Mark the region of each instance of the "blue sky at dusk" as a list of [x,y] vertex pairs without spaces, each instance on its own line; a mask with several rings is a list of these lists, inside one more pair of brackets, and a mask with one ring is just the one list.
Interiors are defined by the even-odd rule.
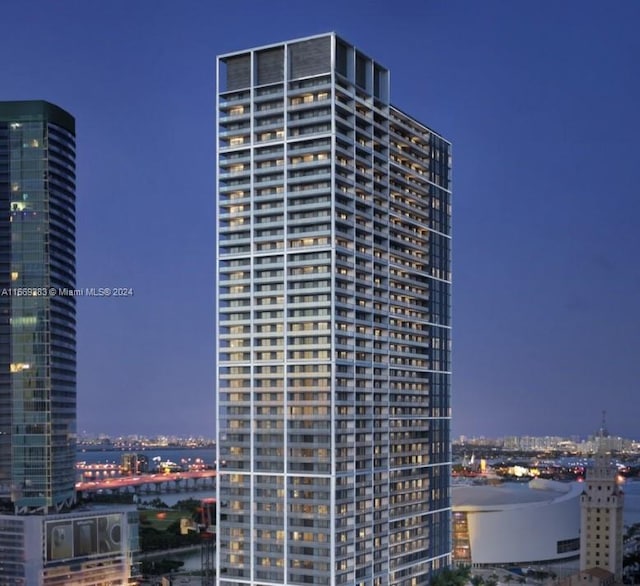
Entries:
[[393,103],[444,135],[454,144],[454,323],[453,434],[497,436],[515,434],[586,435],[596,429],[605,408],[611,433],[638,438],[640,359],[640,146],[640,1],[625,0],[609,3],[591,1],[327,0],[316,2],[249,0],[242,2],[139,0],[10,0],[2,5],[3,51],[0,99],[48,99],[73,113],[77,126],[77,234],[79,287],[132,287],[133,298],[80,298],[78,302],[78,430],[98,433],[214,435],[214,314],[215,55],[333,30],[390,69]]

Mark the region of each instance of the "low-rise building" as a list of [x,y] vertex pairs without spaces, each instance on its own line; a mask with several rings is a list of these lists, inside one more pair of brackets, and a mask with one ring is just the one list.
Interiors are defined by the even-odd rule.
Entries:
[[0,515],[0,534],[2,538],[2,558],[0,562],[0,584],[12,584],[26,586],[67,586],[71,584],[81,584],[85,586],[101,586],[105,584],[130,584],[133,564],[133,553],[138,550],[138,514],[135,507],[106,507],[58,514],[40,515]]
[[581,483],[564,483],[541,479],[535,479],[527,483],[505,483],[498,485],[462,485],[452,487],[453,557],[454,562],[480,566],[512,565],[544,563],[577,558],[580,550],[580,496],[583,488]]

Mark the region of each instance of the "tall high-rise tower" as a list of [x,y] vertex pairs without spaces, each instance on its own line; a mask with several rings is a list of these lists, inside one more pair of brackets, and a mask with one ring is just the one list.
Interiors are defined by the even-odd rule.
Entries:
[[614,574],[617,583],[622,583],[623,575],[623,519],[624,495],[619,485],[617,468],[610,463],[610,456],[601,445],[595,456],[593,466],[586,471],[585,488],[581,501],[580,571],[589,570],[593,568],[602,568]]
[[218,528],[217,577],[218,586],[315,584],[388,586],[428,584],[431,573],[450,561],[449,434],[450,404],[450,144],[429,128],[390,104],[389,70],[332,33],[220,56],[218,60],[217,139],[217,361]]
[[75,123],[72,116],[58,107],[43,101],[0,102],[0,339],[0,505],[20,513],[59,511],[72,504],[75,498],[76,353],[75,342],[75,298],[58,294],[64,288],[73,289],[75,285]]
[[75,123],[72,115],[45,101],[0,102],[0,540],[1,546],[0,583],[35,586],[129,584],[133,552],[137,547],[137,513],[134,506],[95,510],[85,507],[72,511],[75,500],[76,419],[75,209]]

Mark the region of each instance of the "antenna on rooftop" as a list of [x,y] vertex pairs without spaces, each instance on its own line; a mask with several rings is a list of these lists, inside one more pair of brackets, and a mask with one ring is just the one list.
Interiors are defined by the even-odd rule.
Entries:
[[606,410],[602,410],[602,419],[601,424],[600,431],[599,435],[602,437],[609,437],[609,433],[607,429],[606,422]]

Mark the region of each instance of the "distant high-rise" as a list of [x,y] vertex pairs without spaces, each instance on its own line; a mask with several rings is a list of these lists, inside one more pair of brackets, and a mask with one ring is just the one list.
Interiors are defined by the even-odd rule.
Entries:
[[217,407],[218,482],[217,585],[343,585],[392,586],[428,584],[433,571],[450,563],[450,222],[451,216],[450,143],[390,103],[389,71],[333,33],[224,55],[218,58],[217,133]]
[[60,511],[73,504],[75,497],[76,370],[75,298],[57,292],[75,287],[75,120],[67,111],[45,101],[0,102],[0,339],[0,504],[19,513]]

